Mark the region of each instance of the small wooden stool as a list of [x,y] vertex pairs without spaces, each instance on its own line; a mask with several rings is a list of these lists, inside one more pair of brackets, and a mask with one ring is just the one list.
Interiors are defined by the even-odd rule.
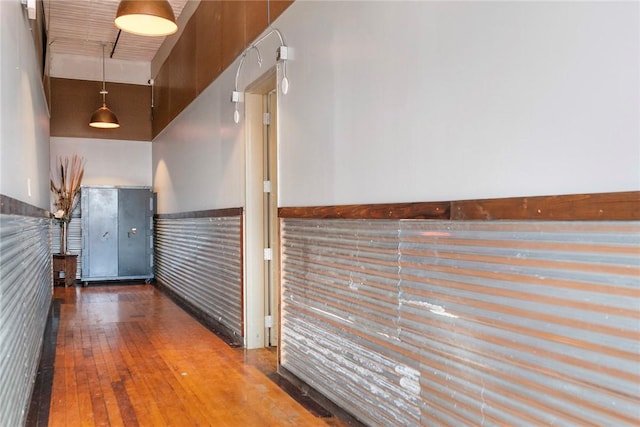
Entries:
[[[78,255],[73,255],[53,254],[53,278],[54,286],[63,284],[66,287],[75,284],[77,267],[77,259]],[[62,272],[64,273],[64,277],[60,277]]]

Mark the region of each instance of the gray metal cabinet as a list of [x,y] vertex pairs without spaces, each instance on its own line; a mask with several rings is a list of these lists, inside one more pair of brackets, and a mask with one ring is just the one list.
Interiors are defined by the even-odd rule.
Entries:
[[81,192],[82,230],[82,274],[81,279],[84,283],[91,281],[137,279],[151,279],[153,275],[153,221],[154,195],[150,187],[83,187]]

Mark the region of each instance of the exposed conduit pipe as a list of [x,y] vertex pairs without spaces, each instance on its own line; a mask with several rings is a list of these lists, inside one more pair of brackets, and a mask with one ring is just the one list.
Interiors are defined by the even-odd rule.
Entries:
[[117,34],[117,36],[115,41],[113,44],[112,50],[110,54],[110,58],[112,59],[118,42],[121,34],[122,30],[119,30]]

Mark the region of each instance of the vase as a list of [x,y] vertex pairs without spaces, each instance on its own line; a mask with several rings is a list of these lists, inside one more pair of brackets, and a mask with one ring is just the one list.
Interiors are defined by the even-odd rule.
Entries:
[[60,244],[59,253],[63,255],[66,254],[67,250],[68,225],[67,221],[62,221],[61,223],[60,221]]

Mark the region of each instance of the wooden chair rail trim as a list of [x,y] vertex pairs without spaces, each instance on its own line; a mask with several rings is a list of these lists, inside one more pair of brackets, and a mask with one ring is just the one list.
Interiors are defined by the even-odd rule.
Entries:
[[284,207],[278,209],[278,215],[282,218],[304,218],[327,219],[436,219],[445,220],[450,218],[450,202],[421,202],[419,203],[379,204],[361,205],[348,205],[326,206],[304,207]]
[[236,208],[231,208],[207,210],[193,211],[165,214],[155,214],[154,217],[156,219],[180,219],[203,218],[226,217],[241,216],[243,213],[243,209],[241,206]]
[[26,203],[8,196],[0,194],[0,213],[10,215],[18,215],[31,217],[50,218],[49,211]]
[[278,214],[280,218],[321,219],[423,219],[446,220],[542,220],[573,221],[640,220],[640,191],[563,195],[452,201],[384,204],[299,207],[279,207]]

